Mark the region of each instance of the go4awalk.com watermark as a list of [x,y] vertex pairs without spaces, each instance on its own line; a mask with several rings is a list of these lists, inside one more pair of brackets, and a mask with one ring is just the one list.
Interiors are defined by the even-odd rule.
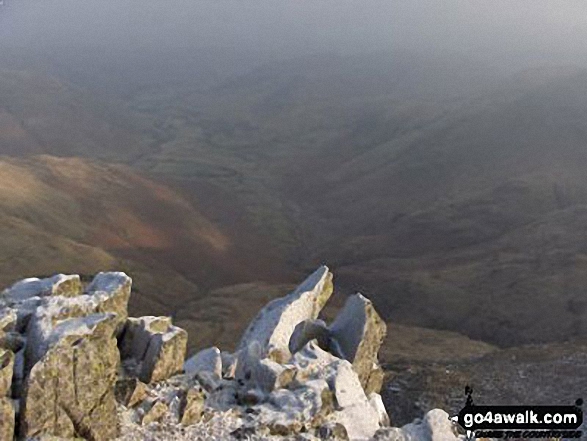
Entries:
[[474,440],[480,438],[509,439],[581,439],[582,435],[581,429],[583,422],[583,399],[577,399],[573,405],[563,406],[534,406],[530,405],[510,406],[502,406],[474,405],[472,397],[472,388],[466,387],[467,401],[465,407],[456,415],[451,417],[451,421],[459,426],[466,434],[467,440]]

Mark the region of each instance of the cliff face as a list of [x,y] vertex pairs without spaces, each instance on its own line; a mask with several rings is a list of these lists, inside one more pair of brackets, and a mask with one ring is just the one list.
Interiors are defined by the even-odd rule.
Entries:
[[320,267],[290,294],[267,304],[249,326],[234,353],[225,352],[215,347],[204,349],[186,361],[187,332],[173,325],[169,317],[128,317],[127,307],[131,292],[131,279],[124,273],[100,273],[85,287],[78,275],[59,275],[46,279],[26,279],[5,290],[0,297],[0,440],[25,439],[67,439],[82,438],[95,441],[117,439],[262,439],[303,437],[307,439],[456,439],[448,416],[441,410],[432,411],[420,422],[400,428],[392,428],[380,395],[383,377],[377,355],[387,329],[369,300],[359,294],[350,297],[339,315],[330,326],[317,317],[333,292],[332,276],[327,267]]

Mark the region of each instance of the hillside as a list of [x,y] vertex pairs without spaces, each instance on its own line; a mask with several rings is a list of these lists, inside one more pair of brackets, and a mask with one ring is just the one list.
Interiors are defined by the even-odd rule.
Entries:
[[[409,325],[457,331],[502,346],[562,340],[587,333],[587,308],[581,292],[587,280],[584,221],[587,198],[585,127],[587,108],[587,73],[575,67],[536,68],[505,79],[470,60],[457,63],[402,54],[375,55],[356,58],[330,55],[270,63],[202,89],[181,80],[167,88],[146,86],[98,105],[96,100],[84,100],[81,87],[39,78],[36,88],[26,82],[38,79],[28,74],[4,73],[3,78],[24,84],[18,89],[3,88],[14,104],[2,113],[0,139],[23,155],[47,150],[58,156],[87,156],[125,162],[122,174],[141,177],[182,199],[170,210],[153,209],[152,192],[133,182],[123,192],[108,186],[96,193],[87,183],[87,200],[118,192],[124,196],[114,205],[103,206],[110,214],[104,225],[80,232],[76,222],[64,229],[63,236],[113,256],[171,271],[208,291],[240,283],[289,283],[300,273],[327,260],[336,268],[342,292],[363,291],[372,297],[386,319]],[[72,144],[68,137],[76,131],[69,126],[68,101],[77,114],[88,116],[81,127],[108,128]],[[35,131],[35,112],[60,121],[53,142],[50,130],[42,147]],[[106,139],[91,144],[105,133],[126,140],[111,128],[118,127],[138,142],[138,154]],[[41,89],[45,107],[32,106],[27,91]],[[179,256],[192,256],[197,267],[180,262]],[[35,220],[45,234],[54,231]],[[122,222],[134,227],[119,233]],[[111,106],[114,113],[96,111]],[[121,110],[127,119],[113,117]]]
[[[134,165],[160,176],[173,177],[197,193],[206,194],[212,189],[247,201],[244,216],[266,231],[293,265],[303,269],[327,260],[336,267],[344,291],[363,290],[373,297],[386,318],[408,324],[454,330],[501,345],[560,340],[585,333],[586,310],[581,292],[586,281],[583,225],[584,205],[587,201],[585,126],[587,107],[587,74],[581,69],[570,67],[532,69],[506,79],[467,75],[477,81],[471,89],[451,86],[450,76],[436,75],[436,83],[408,72],[423,72],[399,56],[395,64],[374,61],[368,74],[366,60],[342,60],[330,57],[293,61],[259,69],[205,92],[186,93],[178,102],[145,92],[133,106],[148,109],[153,118],[173,122],[164,129],[169,141]],[[453,92],[442,96],[433,92],[445,87]],[[220,205],[218,222],[228,222]]]
[[21,159],[2,157],[0,161],[0,226],[3,250],[0,264],[1,282],[7,284],[17,278],[33,274],[52,274],[61,270],[88,274],[118,265],[144,279],[136,286],[141,295],[130,307],[138,312],[147,308],[171,315],[181,305],[212,287],[248,280],[255,276],[270,281],[275,280],[280,270],[277,258],[259,253],[255,259],[238,258],[236,253],[243,252],[243,243],[236,243],[235,231],[223,231],[217,228],[179,193],[122,165],[113,165],[77,158],[57,158],[45,155]]
[[73,156],[96,157],[108,159],[127,159],[141,152],[142,147],[138,121],[134,119],[125,111],[124,106],[102,100],[98,97],[59,78],[31,73],[30,71],[14,71],[0,69],[0,154],[23,156],[33,154],[49,154],[59,156]]

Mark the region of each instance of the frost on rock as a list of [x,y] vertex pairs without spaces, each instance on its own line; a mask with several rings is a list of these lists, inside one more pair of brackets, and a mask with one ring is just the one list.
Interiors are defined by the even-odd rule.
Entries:
[[81,434],[84,438],[92,440],[109,440],[117,435],[116,422],[117,418],[114,390],[120,359],[116,343],[114,314],[97,314],[79,318],[73,318],[60,323],[49,336],[46,352],[32,368],[28,376],[22,399],[21,432],[28,437],[48,434],[65,437],[72,437],[76,434]]
[[220,378],[222,377],[222,371],[223,367],[220,349],[213,347],[201,351],[184,362],[184,371],[188,374],[194,374],[200,372],[210,372]]
[[344,357],[351,362],[359,376],[361,383],[368,393],[375,392],[380,392],[382,380],[381,370],[378,363],[378,353],[386,334],[386,325],[375,310],[370,300],[358,293],[348,298],[343,309],[330,327],[332,339],[336,341],[338,347]]
[[274,300],[262,309],[247,329],[239,345],[239,349],[246,349],[251,343],[258,342],[264,355],[268,356],[278,362],[285,362],[291,355],[289,348],[290,339],[297,325],[305,320],[316,319],[332,293],[333,289],[332,280],[332,275],[326,266],[322,266],[311,275],[290,294],[285,297]]
[[441,411],[430,412],[424,419],[400,428],[390,428],[388,416],[378,393],[383,372],[377,361],[377,353],[385,333],[385,326],[370,301],[360,295],[352,296],[331,327],[317,317],[333,291],[332,276],[327,267],[321,267],[306,279],[294,292],[265,306],[245,332],[235,353],[227,353],[215,347],[204,349],[186,361],[187,332],[173,324],[169,317],[128,317],[127,306],[131,292],[131,279],[123,273],[99,273],[85,289],[78,276],[59,275],[48,279],[29,279],[15,284],[0,296],[0,440],[24,439],[151,440],[348,440],[379,439],[439,441],[455,440],[447,415]]
[[146,383],[161,381],[181,372],[183,368],[187,346],[187,331],[172,325],[170,317],[160,317],[148,316],[146,317],[128,319],[121,338],[121,354],[127,365],[133,365],[135,368],[133,373],[142,381]]
[[25,279],[16,283],[9,288],[3,291],[2,295],[7,303],[18,303],[34,297],[59,296],[73,297],[82,294],[82,284],[78,275],[69,275],[59,274],[52,277],[43,279],[33,278]]

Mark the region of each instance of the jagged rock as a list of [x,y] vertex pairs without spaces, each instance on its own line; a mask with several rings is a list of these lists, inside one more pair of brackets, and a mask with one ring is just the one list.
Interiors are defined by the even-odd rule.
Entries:
[[46,353],[42,357],[33,367],[28,375],[23,396],[20,427],[22,434],[28,438],[44,434],[66,437],[73,437],[76,433],[90,440],[112,440],[117,434],[117,419],[114,389],[120,359],[115,336],[117,320],[115,314],[95,314],[86,317],[74,318],[60,322],[47,337]]
[[202,351],[186,361],[187,332],[173,325],[169,317],[127,318],[127,310],[131,281],[124,273],[100,273],[82,294],[78,276],[61,276],[43,281],[31,279],[13,287],[8,299],[0,304],[0,349],[0,359],[0,393],[21,396],[18,432],[24,438],[70,439],[77,435],[89,440],[115,439],[118,423],[127,430],[135,427],[137,437],[151,438],[156,431],[163,438],[186,433],[231,413],[231,427],[223,432],[227,434],[240,427],[254,426],[255,437],[273,435],[312,440],[315,435],[331,440],[368,439],[382,426],[390,423],[380,396],[364,392],[379,389],[383,374],[377,362],[377,352],[386,330],[369,301],[360,296],[353,297],[330,328],[316,317],[332,293],[332,274],[323,266],[304,281],[293,293],[266,306],[247,329],[236,352],[231,355],[214,347]]
[[212,347],[201,351],[184,362],[184,371],[188,374],[193,374],[204,371],[209,372],[220,378],[222,377],[222,362],[221,353],[219,349],[215,347]]
[[293,389],[279,389],[272,392],[268,397],[267,402],[253,407],[258,414],[257,423],[267,428],[271,434],[285,436],[297,433],[303,428],[309,429],[321,425],[324,419],[333,409],[333,403],[327,382],[323,380],[313,380]]
[[91,296],[94,304],[94,312],[108,313],[112,313],[116,314],[117,328],[117,336],[121,333],[124,324],[128,316],[128,304],[131,293],[132,279],[122,272],[103,272],[96,275],[86,290],[87,294]]
[[305,320],[317,319],[318,315],[332,293],[333,288],[332,281],[332,275],[324,265],[310,276],[293,292],[285,297],[274,300],[264,307],[246,330],[239,345],[239,349],[247,349],[254,341],[260,345],[263,358],[266,356],[280,363],[286,362],[291,355],[289,348],[290,339],[297,325]]
[[151,340],[143,361],[139,377],[143,381],[147,383],[160,381],[169,378],[169,377],[182,371],[187,347],[187,332],[179,327],[172,326],[170,330],[164,334],[155,334]]
[[[386,334],[386,325],[377,313],[371,302],[359,293],[348,298],[343,309],[339,314],[330,328],[333,339],[337,342],[342,353],[346,359],[352,363],[367,394],[380,391],[382,379],[382,373],[377,360],[377,355]],[[370,379],[373,374],[374,378]]]
[[24,346],[26,342],[26,338],[18,333],[13,332],[9,332],[0,337],[0,349],[4,349],[9,350],[14,353],[19,352]]
[[10,392],[12,383],[14,363],[15,355],[9,350],[0,348],[0,398],[8,396]]
[[[39,301],[30,317],[26,330],[27,340],[33,344],[26,344],[26,371],[28,372],[32,367],[42,356],[46,352],[49,336],[58,324],[72,318],[78,318],[100,313],[112,313],[113,320],[118,334],[119,330],[127,315],[127,305],[130,294],[131,279],[123,273],[100,273],[94,280],[90,286],[87,294],[72,297],[54,296],[38,298]],[[20,312],[24,305],[20,303],[14,307]],[[29,307],[28,302],[33,299],[27,299],[24,306],[27,312]]]
[[254,364],[249,363],[250,370],[245,375],[245,383],[250,387],[257,388],[265,392],[271,392],[277,389],[285,387],[294,379],[295,371],[293,368],[285,366],[268,359],[263,359]]
[[84,438],[75,437],[71,438],[67,437],[67,438],[49,435],[41,435],[31,438],[27,438],[27,440],[25,441],[85,441]]
[[138,318],[128,318],[126,322],[122,337],[120,346],[121,352],[121,358],[126,359],[131,358],[140,361],[144,358],[146,352],[150,341],[152,337],[155,333],[165,333],[172,324],[170,317],[164,317],[146,316]]
[[195,377],[205,390],[210,392],[218,389],[222,387],[222,385],[227,385],[223,380],[218,378],[216,375],[206,371],[201,371],[196,374]]
[[15,430],[15,410],[11,400],[5,397],[0,397],[0,441],[12,441],[14,436]]
[[385,407],[383,403],[382,397],[377,393],[373,392],[368,397],[370,405],[376,410],[379,416],[379,422],[381,427],[390,427],[390,421],[389,416]]
[[318,345],[324,349],[329,349],[330,331],[324,320],[305,320],[299,323],[295,328],[289,342],[289,351],[294,354],[304,347],[308,342],[315,339],[318,343]]
[[82,284],[78,275],[69,275],[59,274],[52,277],[43,279],[33,278],[24,279],[16,283],[9,288],[3,291],[3,296],[9,304],[17,303],[21,303],[27,300],[36,297],[57,296],[74,297],[82,294]]
[[185,401],[182,405],[181,417],[180,421],[182,425],[190,425],[198,423],[201,419],[204,411],[205,397],[201,390],[194,389],[190,389],[185,396]]
[[383,369],[378,362],[374,362],[370,374],[364,387],[366,394],[370,395],[371,393],[375,393],[379,394],[382,388],[384,382],[385,374]]
[[129,378],[125,379],[117,380],[115,387],[115,397],[118,402],[126,407],[134,407],[148,396],[148,391],[147,386],[136,378]]
[[380,441],[460,441],[465,438],[455,433],[455,428],[449,419],[449,415],[444,411],[439,409],[435,409],[428,412],[422,420],[419,419],[400,428],[385,428],[381,429],[375,434],[374,439]]
[[168,405],[162,401],[156,401],[145,413],[140,424],[145,425],[160,421],[166,414],[168,410]]
[[334,391],[337,403],[343,409],[336,413],[336,421],[344,425],[347,430],[349,437],[354,440],[366,439],[370,439],[380,427],[380,416],[377,410],[372,407],[360,383],[358,376],[349,363],[345,359],[339,365],[334,378]]
[[369,439],[380,427],[380,415],[370,404],[357,375],[349,361],[340,359],[325,351],[318,346],[316,341],[312,341],[292,357],[292,363],[297,369],[296,381],[303,384],[314,379],[324,379],[328,384],[330,389],[334,394],[338,410],[331,416],[330,421],[341,423],[346,429],[350,439]]
[[121,340],[121,354],[124,359],[133,359],[137,368],[136,374],[142,382],[148,383],[162,381],[182,371],[187,347],[187,331],[172,325],[170,317],[158,317],[148,316],[146,317],[128,319]]
[[311,341],[293,356],[290,363],[296,370],[296,382],[303,383],[313,379],[325,379],[333,384],[331,380],[335,374],[339,364],[342,360],[336,357],[319,347],[316,341]]

